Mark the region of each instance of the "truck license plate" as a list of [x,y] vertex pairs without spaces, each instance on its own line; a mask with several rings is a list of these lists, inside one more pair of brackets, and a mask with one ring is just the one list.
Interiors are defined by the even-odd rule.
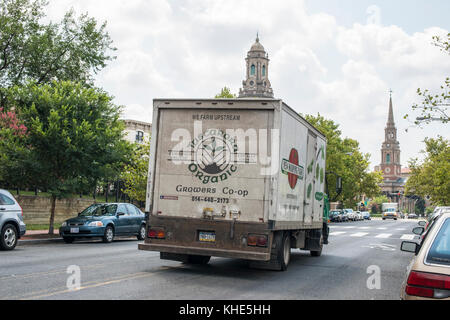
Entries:
[[79,233],[79,228],[71,228],[70,231],[70,233]]
[[199,241],[204,242],[215,242],[215,233],[213,232],[199,232]]

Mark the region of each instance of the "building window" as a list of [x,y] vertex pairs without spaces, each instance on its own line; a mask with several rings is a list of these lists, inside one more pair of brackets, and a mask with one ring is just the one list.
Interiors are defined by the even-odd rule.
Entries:
[[140,131],[137,131],[135,140],[136,140],[137,143],[142,143],[143,141],[144,136],[144,132]]
[[387,154],[386,157],[386,163],[388,163],[388,165],[391,161],[391,159],[390,154]]
[[266,74],[266,69],[265,65],[263,65],[262,70],[262,76],[264,77]]
[[251,75],[255,75],[256,69],[255,65],[252,65],[251,68],[251,72],[250,73]]

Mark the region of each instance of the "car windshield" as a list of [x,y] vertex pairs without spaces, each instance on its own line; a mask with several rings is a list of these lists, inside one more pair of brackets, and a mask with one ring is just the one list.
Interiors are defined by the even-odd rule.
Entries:
[[387,207],[386,212],[395,212],[395,209],[393,208],[388,208]]
[[79,216],[112,216],[116,214],[117,209],[117,205],[115,204],[94,204],[87,208],[79,214],[81,215]]
[[450,218],[447,218],[443,224],[436,237],[430,249],[426,258],[426,263],[440,264],[450,266]]

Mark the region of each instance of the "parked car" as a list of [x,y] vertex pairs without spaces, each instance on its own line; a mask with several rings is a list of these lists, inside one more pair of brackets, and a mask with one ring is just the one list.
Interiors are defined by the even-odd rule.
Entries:
[[360,213],[362,214],[364,220],[371,220],[371,217],[370,212],[366,211]]
[[115,236],[137,236],[137,240],[144,240],[146,235],[145,215],[142,211],[132,204],[124,203],[101,203],[91,205],[74,218],[66,220],[59,229],[59,233],[66,243],[72,243],[75,239],[84,238],[102,238],[104,242],[108,243],[112,242]]
[[343,222],[347,222],[349,221],[349,217],[347,212],[343,211],[340,212],[341,220]]
[[[443,299],[450,300],[450,211],[445,212],[434,221],[433,226],[429,228],[421,243],[406,241],[402,242],[401,247],[402,251],[415,253],[416,255],[409,266],[405,279],[402,286],[401,298],[406,300],[437,299],[441,300]],[[424,228],[416,227],[415,230],[420,228],[424,232]]]
[[11,193],[6,190],[0,189],[0,249],[5,250],[13,250],[16,246],[18,241],[26,232],[26,226],[23,220],[23,211],[21,207]]
[[419,217],[414,213],[409,213],[408,215],[408,219],[416,219]]
[[340,222],[344,221],[342,219],[341,212],[343,211],[336,210],[332,210],[334,211],[330,211],[330,215],[329,215],[331,223],[332,222]]
[[356,221],[360,221],[364,219],[363,218],[362,215],[360,211],[356,211],[355,215],[356,217]]
[[347,214],[348,218],[348,220],[356,221],[354,220],[356,219],[355,212],[351,209],[343,209],[343,211]]

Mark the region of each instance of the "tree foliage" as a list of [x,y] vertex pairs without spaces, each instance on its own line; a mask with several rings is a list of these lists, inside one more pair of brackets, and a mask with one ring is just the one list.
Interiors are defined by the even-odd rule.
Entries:
[[73,10],[68,11],[60,22],[56,23],[52,22],[45,24],[41,22],[45,16],[44,9],[47,4],[47,0],[0,0],[0,88],[6,88],[16,85],[22,85],[31,80],[38,84],[49,82],[53,80],[69,80],[77,82],[92,83],[94,74],[106,66],[107,62],[115,59],[107,52],[116,50],[112,45],[112,41],[105,29],[106,23],[99,25],[95,19],[89,18],[86,13],[76,18]]
[[226,87],[222,88],[221,92],[215,96],[215,99],[231,99],[236,98],[236,95],[232,93],[231,92],[230,88]]
[[139,201],[146,201],[146,193],[148,173],[149,161],[150,146],[149,142],[144,144],[135,144],[134,149],[130,163],[124,167],[121,177],[125,184],[125,188],[123,191],[132,199]]
[[[428,89],[417,89],[417,94],[422,98],[422,102],[419,104],[414,104],[411,110],[419,112],[419,116],[414,120],[414,124],[418,126],[431,123],[433,121],[437,121],[443,123],[448,123],[450,120],[450,116],[447,110],[450,105],[450,77],[446,77],[444,83],[440,88],[440,92],[431,93]],[[450,33],[448,33],[445,40],[438,36],[433,36],[433,44],[444,52],[450,55]],[[406,114],[403,118],[408,119],[410,115]]]
[[[373,197],[382,193],[379,185],[382,181],[382,174],[379,172],[369,172],[369,163],[370,155],[361,153],[359,149],[359,144],[356,140],[341,137],[342,133],[339,129],[339,125],[332,120],[326,119],[319,114],[316,116],[306,115],[305,118],[327,137],[327,148],[326,171],[335,173],[342,177],[343,190],[341,194],[336,200],[342,201],[346,207],[354,207],[357,202],[361,199],[362,195],[369,197]],[[330,187],[329,190],[331,200],[336,196],[336,191],[331,187],[335,185],[335,177],[332,175],[328,175],[327,180]]]
[[[83,87],[83,84],[64,81],[60,82],[55,81],[49,84],[41,85],[30,83],[22,87],[17,86],[12,89],[9,98],[11,104],[15,105],[25,126],[29,129],[23,144],[27,146],[28,153],[20,160],[20,165],[26,176],[25,180],[28,185],[42,188],[51,193],[53,199],[64,197],[70,194],[93,189],[98,181],[104,179],[115,179],[119,176],[122,166],[127,162],[131,150],[129,143],[123,139],[123,133],[124,125],[119,119],[121,108],[112,103],[112,97],[100,89]],[[54,211],[49,225],[52,229]]]
[[426,148],[422,151],[425,155],[425,159],[421,164],[417,158],[410,160],[409,165],[412,172],[406,184],[406,193],[409,195],[418,195],[423,198],[429,196],[433,205],[439,205],[446,206],[450,205],[450,144],[449,140],[445,139],[440,135],[437,139],[429,138],[425,139]]
[[27,153],[27,149],[24,143],[28,130],[24,124],[18,119],[17,114],[13,111],[6,111],[0,106],[0,181],[6,181],[6,180],[15,185],[20,185],[22,181],[22,177],[19,176],[21,171],[18,163],[18,159],[23,157]]

